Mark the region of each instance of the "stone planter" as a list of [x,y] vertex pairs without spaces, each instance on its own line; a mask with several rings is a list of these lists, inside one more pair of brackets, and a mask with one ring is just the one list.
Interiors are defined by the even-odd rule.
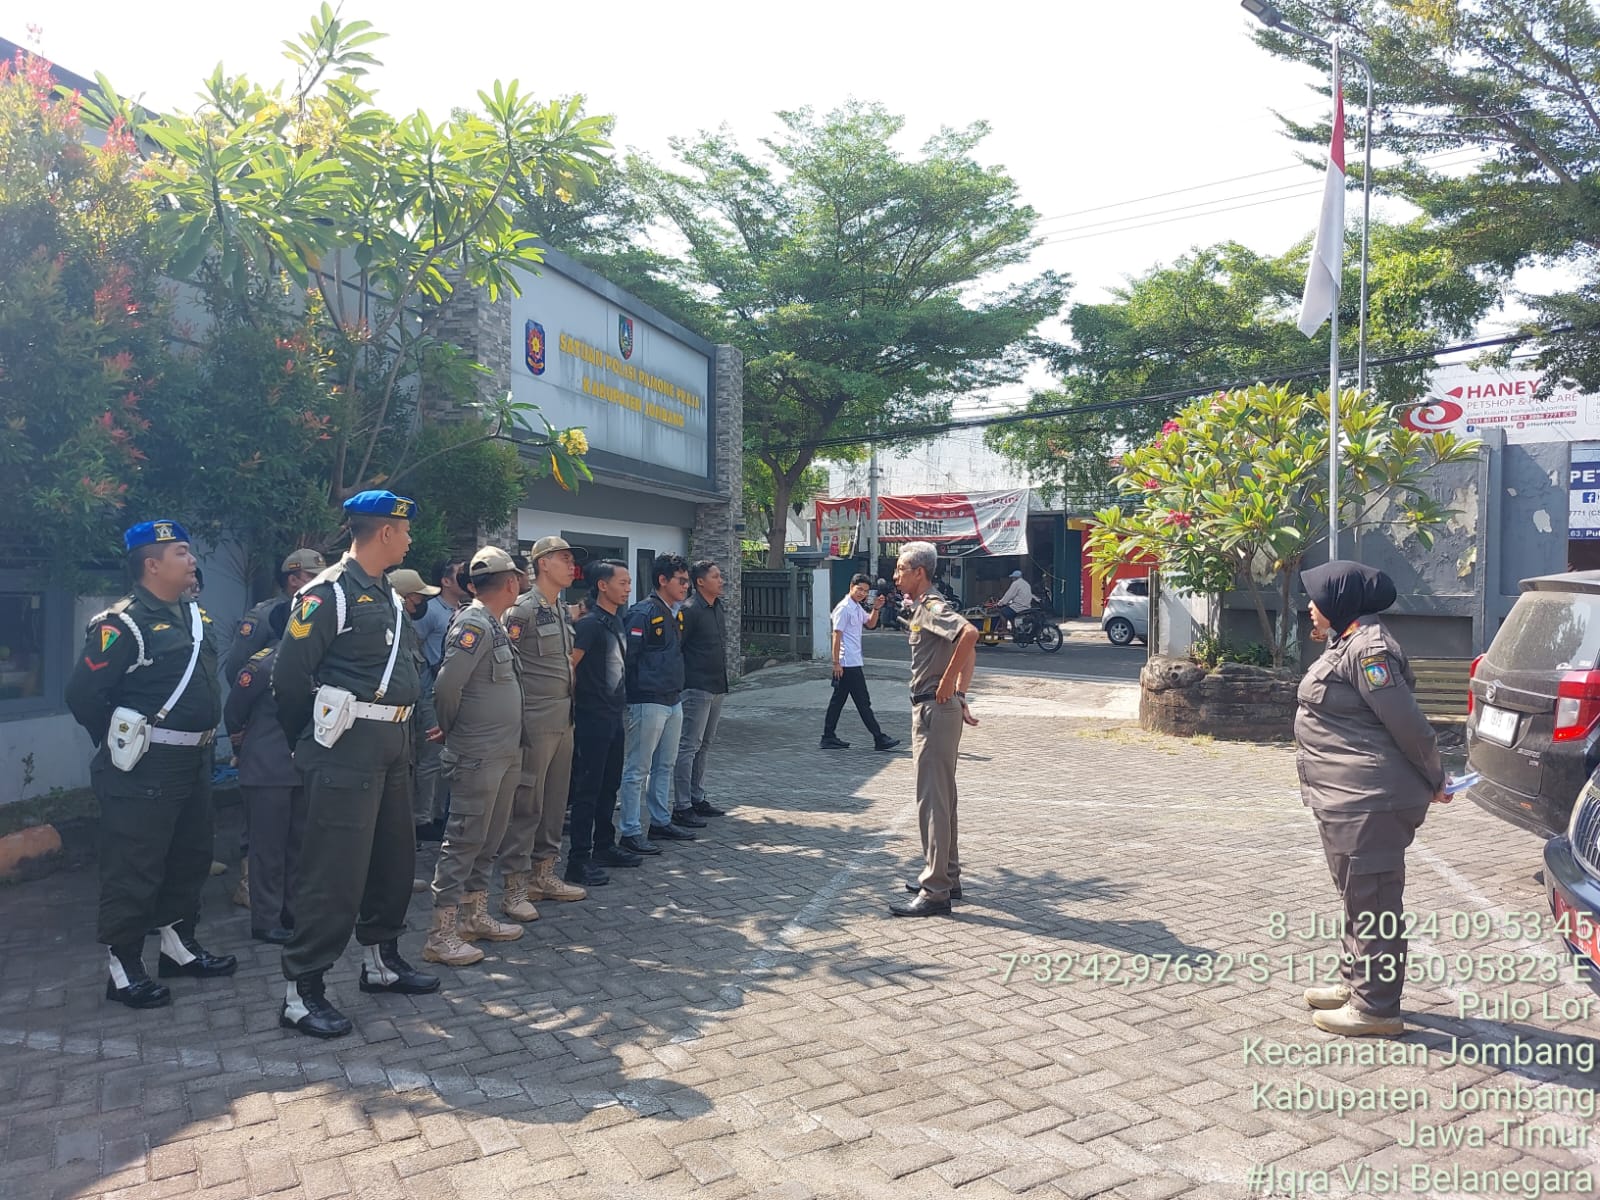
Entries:
[[1219,739],[1259,742],[1291,740],[1298,675],[1229,662],[1209,671],[1187,660],[1159,656],[1150,659],[1141,672],[1140,722],[1144,729],[1177,736],[1208,735]]

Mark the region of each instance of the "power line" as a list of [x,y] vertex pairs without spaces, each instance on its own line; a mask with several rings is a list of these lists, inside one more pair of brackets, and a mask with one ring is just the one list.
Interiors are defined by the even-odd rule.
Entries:
[[[1193,398],[1245,386],[1253,382],[1274,383],[1323,376],[1328,368],[1324,362],[1313,366],[1260,373],[1251,381],[1235,377],[1166,392],[1085,404],[944,421],[921,426],[904,427],[868,440],[856,435],[843,435],[800,444],[791,444],[773,448],[774,453],[791,453],[806,449],[819,450],[860,445],[869,440],[883,444],[924,438],[953,431],[1023,423],[1029,421],[1123,410]],[[1443,355],[1512,344],[1573,331],[1570,325],[1540,331],[1504,336],[1369,359],[1368,366],[1379,366],[1426,360]]]

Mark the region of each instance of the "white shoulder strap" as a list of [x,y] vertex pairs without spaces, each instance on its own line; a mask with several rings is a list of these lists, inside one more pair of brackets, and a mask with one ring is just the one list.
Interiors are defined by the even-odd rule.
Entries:
[[389,685],[396,664],[403,631],[404,616],[403,601],[398,593],[391,591],[391,596],[394,603],[396,619],[389,656],[384,673],[375,693],[374,701],[381,701]]
[[153,660],[148,658],[142,633],[137,623],[124,611],[118,611],[113,614],[130,630],[134,638],[137,649],[137,655],[135,660],[126,670],[125,674],[130,674],[141,667],[153,665]]
[[301,587],[295,595],[292,603],[298,604],[303,596],[313,587],[323,583],[330,583],[334,595],[335,609],[337,621],[337,633],[344,633],[350,631],[347,622],[347,601],[342,582],[342,572],[335,573],[341,563],[334,563]]
[[181,697],[192,679],[200,652],[203,639],[203,626],[200,608],[197,602],[190,601],[191,631],[193,644],[190,658],[184,673],[175,689],[152,719],[152,724],[159,724]]

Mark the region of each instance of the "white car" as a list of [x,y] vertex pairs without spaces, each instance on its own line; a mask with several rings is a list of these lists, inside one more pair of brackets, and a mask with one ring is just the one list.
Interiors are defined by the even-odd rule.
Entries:
[[1136,640],[1147,641],[1149,622],[1149,586],[1146,578],[1124,578],[1117,581],[1107,599],[1100,626],[1114,645],[1125,646]]

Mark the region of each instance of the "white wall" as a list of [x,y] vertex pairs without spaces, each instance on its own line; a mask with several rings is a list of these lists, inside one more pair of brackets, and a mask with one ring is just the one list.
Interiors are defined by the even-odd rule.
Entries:
[[[651,548],[656,554],[669,553],[686,554],[688,545],[688,530],[680,526],[617,520],[519,507],[517,523],[519,540],[531,541],[566,530],[627,539],[631,554],[641,548]],[[649,497],[641,492],[638,497],[642,511],[648,511]]]

